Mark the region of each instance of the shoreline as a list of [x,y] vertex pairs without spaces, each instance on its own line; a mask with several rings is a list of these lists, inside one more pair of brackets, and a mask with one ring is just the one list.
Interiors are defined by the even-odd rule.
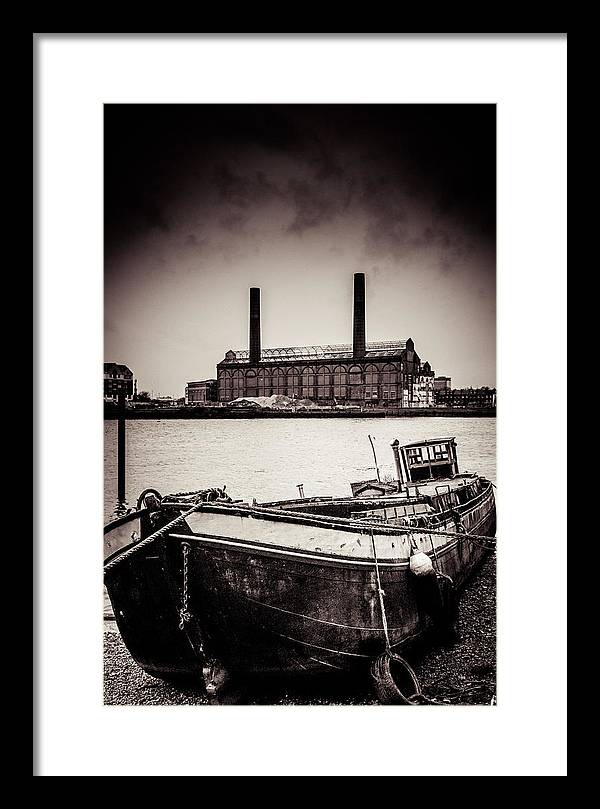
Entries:
[[[496,418],[496,408],[468,408],[463,409],[453,408],[420,408],[349,410],[323,408],[306,410],[262,409],[235,407],[191,407],[138,408],[125,408],[125,420],[151,419],[259,419],[282,418],[403,418],[430,417],[465,418]],[[116,406],[104,405],[104,420],[118,420],[118,411]]]

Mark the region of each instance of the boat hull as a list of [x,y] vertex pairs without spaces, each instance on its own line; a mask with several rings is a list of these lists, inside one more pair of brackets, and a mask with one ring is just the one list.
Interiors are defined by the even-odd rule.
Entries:
[[[186,525],[134,555],[106,576],[106,584],[121,634],[133,657],[147,672],[169,679],[184,675],[199,676],[209,660],[219,660],[228,671],[249,673],[302,673],[363,668],[386,647],[374,558],[348,558],[286,547],[286,520],[278,523],[282,538],[268,545],[231,535],[227,537],[194,532]],[[408,542],[405,553],[394,559],[382,559],[379,568],[390,642],[396,652],[431,628],[436,618],[434,577],[421,582],[410,571]],[[459,589],[487,554],[484,545],[459,532],[428,552],[438,573],[448,576]],[[467,532],[491,537],[495,531],[495,506],[491,483],[483,496],[463,511],[462,524]],[[184,605],[184,559],[187,555],[187,601]],[[425,552],[428,534],[415,535]],[[187,620],[181,620],[180,609],[185,606]]]

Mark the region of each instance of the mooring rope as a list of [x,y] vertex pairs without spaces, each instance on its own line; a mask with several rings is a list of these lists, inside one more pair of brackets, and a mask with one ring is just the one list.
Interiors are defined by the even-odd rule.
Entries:
[[[370,524],[365,520],[361,521],[354,519],[339,517],[330,517],[323,515],[256,506],[252,506],[226,501],[207,502],[208,506],[228,507],[250,516],[254,514],[268,516],[272,516],[281,521],[290,521],[316,525],[325,524],[329,527],[340,527],[355,526],[362,523],[363,527]],[[488,536],[458,531],[446,531],[425,526],[419,527],[414,526],[396,525],[374,522],[378,533],[389,535],[433,534],[453,538],[463,536],[471,541],[495,542],[497,538]],[[190,502],[170,502],[170,495],[162,499],[168,501],[169,508],[182,508],[188,506]]]
[[[423,691],[417,674],[407,661],[397,653],[392,651],[391,642],[389,635],[387,616],[384,599],[385,593],[381,583],[379,564],[373,528],[370,528],[370,535],[377,585],[383,629],[385,640],[385,652],[373,660],[373,669],[380,680],[393,681],[390,670],[390,665],[392,661],[403,666],[415,686],[415,692],[409,695],[402,693],[395,682],[394,686],[407,705],[443,705],[452,700],[481,688],[482,684],[472,681],[463,686],[446,686],[446,700],[426,695]],[[442,573],[438,569],[436,575],[452,581],[449,577]],[[437,569],[437,558],[434,545],[432,541],[432,546]]]
[[381,585],[379,566],[373,530],[371,528],[370,535],[374,558],[377,583],[377,587],[379,598],[383,629],[385,638],[386,651],[391,654],[391,644],[389,636],[387,618],[384,600],[385,593]]

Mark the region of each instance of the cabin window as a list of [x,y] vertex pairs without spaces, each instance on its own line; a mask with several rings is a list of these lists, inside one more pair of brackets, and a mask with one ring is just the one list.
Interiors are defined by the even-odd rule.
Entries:
[[422,453],[421,448],[409,448],[407,452],[408,460],[410,465],[419,464],[423,462]]

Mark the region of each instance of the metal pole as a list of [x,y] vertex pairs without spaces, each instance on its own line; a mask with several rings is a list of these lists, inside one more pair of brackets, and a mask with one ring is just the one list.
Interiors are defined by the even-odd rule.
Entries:
[[376,454],[372,437],[369,433],[368,437],[371,444],[372,449],[374,458],[375,465],[377,476],[378,481],[381,482],[380,474],[379,469],[377,462]]
[[125,408],[125,391],[121,389],[118,393],[118,503],[124,503],[126,499],[125,490],[126,456]]

